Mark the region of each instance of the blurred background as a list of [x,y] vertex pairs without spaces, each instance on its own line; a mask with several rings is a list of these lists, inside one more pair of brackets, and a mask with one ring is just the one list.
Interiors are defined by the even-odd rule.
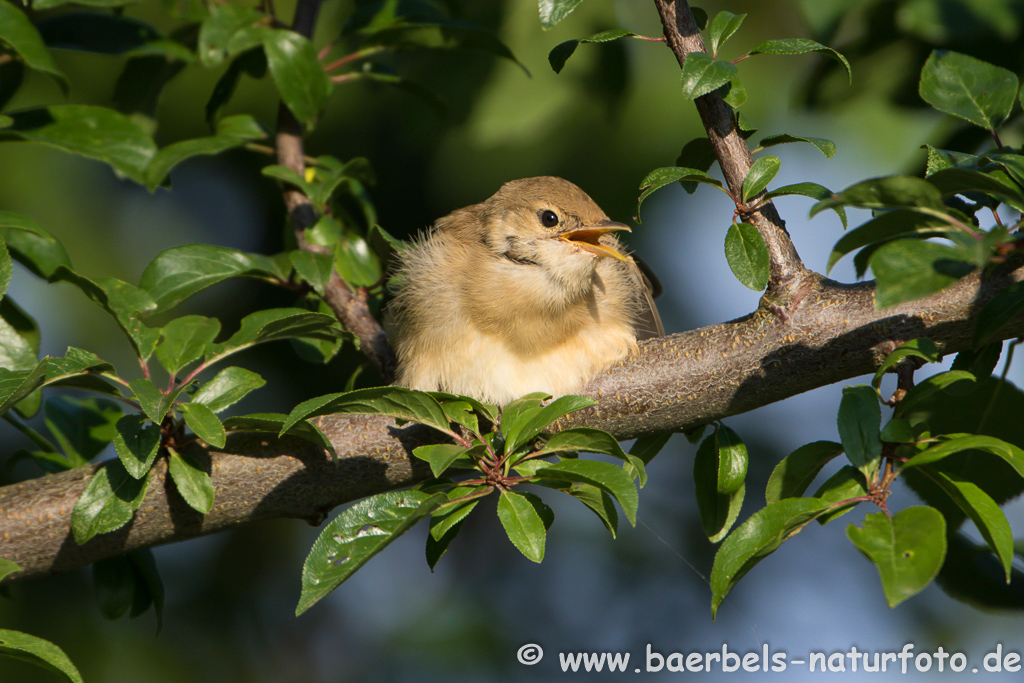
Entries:
[[[1024,621],[1017,614],[981,612],[949,598],[934,585],[894,610],[887,609],[875,570],[845,538],[844,527],[872,510],[861,507],[827,528],[812,524],[740,582],[712,622],[708,580],[714,549],[702,533],[691,478],[694,447],[677,435],[650,466],[636,528],[624,526],[614,542],[597,519],[572,501],[547,497],[556,514],[542,565],[519,556],[492,513],[474,514],[433,574],[424,561],[425,526],[412,530],[306,615],[295,618],[301,564],[319,530],[296,520],[270,522],[154,550],[168,592],[162,632],[151,611],[134,620],[104,621],[94,603],[90,569],[11,585],[11,600],[0,600],[0,627],[25,631],[60,644],[90,683],[426,681],[541,680],[560,678],[558,652],[625,651],[640,668],[648,645],[656,652],[784,652],[792,660],[817,652],[936,650],[965,652],[973,668],[994,648],[1024,652]],[[619,26],[650,37],[662,34],[653,2],[589,0],[551,31],[542,31],[533,0],[476,3],[442,2],[452,15],[494,30],[524,66],[469,49],[397,55],[393,67],[447,102],[446,114],[403,91],[359,83],[340,85],[307,145],[307,153],[369,158],[377,178],[371,192],[382,227],[406,238],[458,207],[482,201],[508,179],[558,174],[582,186],[615,220],[632,220],[631,246],[658,272],[666,291],[658,303],[668,332],[692,329],[747,314],[759,297],[730,274],[721,247],[734,208],[728,198],[706,186],[689,196],[677,184],[652,195],[635,221],[638,186],[650,169],[674,165],[682,145],[702,133],[693,105],[678,94],[678,64],[665,45],[635,40],[580,46],[558,76],[547,65],[548,51],[561,42]],[[829,160],[808,144],[773,148],[784,164],[774,186],[810,179],[837,190],[866,177],[919,170],[925,161],[920,145],[978,145],[955,121],[923,107],[915,88],[920,65],[933,47],[947,46],[1022,73],[1024,3],[1008,0],[782,0],[771,2],[704,2],[710,16],[723,9],[749,17],[718,56],[732,60],[769,38],[810,37],[840,49],[853,63],[853,82],[820,55],[751,58],[738,65],[750,98],[742,111],[763,135],[783,133],[832,139],[839,151]],[[28,215],[63,241],[80,272],[136,282],[146,264],[162,249],[198,241],[271,254],[284,248],[283,210],[276,184],[258,174],[266,160],[243,150],[191,160],[172,172],[172,188],[151,192],[115,177],[107,167],[34,144],[7,142],[0,167],[0,207]],[[751,455],[744,518],[763,505],[764,484],[774,465],[798,445],[836,437],[835,416],[843,386],[836,384],[724,421],[744,438]],[[93,350],[129,374],[133,356],[112,322],[71,287],[41,283],[19,267],[10,292],[41,324],[44,354],[63,355],[69,344]],[[356,357],[344,353],[325,369],[285,357],[285,347],[270,345],[238,360],[267,377],[268,385],[236,406],[238,412],[287,411],[300,400],[344,387]],[[207,132],[202,105],[220,74],[194,69],[171,81],[160,103],[156,136],[161,146]],[[842,228],[833,213],[807,220],[811,199],[786,197],[777,203],[806,265],[821,272]],[[258,305],[289,305],[288,295],[246,279],[207,290],[182,310],[221,317],[227,328]],[[107,103],[113,93],[109,56],[54,53],[76,85],[69,101]],[[277,105],[270,82],[244,79],[227,112],[248,112],[272,126]],[[315,42],[329,42],[353,9],[351,1],[327,0]],[[0,682],[13,683],[59,680],[42,670],[0,657]],[[59,101],[59,92],[44,78],[34,78],[10,108]],[[5,467],[0,454],[0,484],[39,475],[29,462]],[[533,667],[517,663],[516,651],[529,642],[542,645],[546,657]],[[162,14],[143,4],[126,8],[129,15],[157,23]],[[912,494],[900,488],[889,502],[894,511],[916,503]],[[1024,528],[1023,507],[1013,503],[1007,511],[1014,529]],[[831,273],[838,281],[855,279],[847,258]],[[21,446],[14,431],[1,431],[7,455]],[[797,666],[785,672],[790,681],[816,677]],[[1003,143],[1020,145],[1019,132],[1009,131]],[[291,3],[279,2],[278,15],[290,17]]]

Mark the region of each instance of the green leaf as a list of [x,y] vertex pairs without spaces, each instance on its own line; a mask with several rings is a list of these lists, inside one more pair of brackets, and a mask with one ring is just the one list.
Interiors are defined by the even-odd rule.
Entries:
[[49,107],[26,110],[10,114],[13,124],[0,130],[0,135],[13,135],[22,139],[41,143],[75,154],[107,163],[117,172],[141,184],[145,184],[145,170],[158,150],[151,136],[132,119],[109,108],[85,105],[54,105]]
[[708,28],[710,43],[710,53],[716,56],[720,46],[739,29],[747,14],[736,15],[726,11],[720,11],[711,21]]
[[931,464],[957,453],[970,450],[980,450],[997,456],[1009,464],[1018,475],[1024,478],[1024,450],[1010,443],[992,436],[978,435],[957,435],[937,445],[929,447],[913,456],[903,464],[901,469],[905,470]]
[[744,223],[733,223],[728,230],[725,239],[725,256],[732,272],[743,285],[755,291],[764,290],[767,285],[770,273],[770,261],[767,248],[763,238],[754,226]]
[[993,373],[1001,355],[1002,349],[1002,341],[995,341],[981,346],[980,348],[962,351],[957,354],[953,363],[951,369],[965,371],[980,379],[988,377]]
[[23,11],[17,8],[14,3],[0,3],[0,42],[5,43],[32,69],[46,73],[55,79],[65,94],[69,92],[68,78],[59,70],[38,31]]
[[928,338],[917,338],[902,344],[890,353],[876,372],[872,382],[872,387],[878,389],[885,373],[898,363],[908,357],[914,357],[922,359],[929,363],[939,362],[940,355],[934,341]]
[[[248,415],[229,417],[223,423],[226,431],[255,432],[272,434],[277,435],[286,418],[285,414],[275,413],[257,413]],[[337,455],[331,442],[315,425],[309,422],[301,422],[288,430],[287,435],[299,437],[304,439],[323,449],[333,458]]]
[[[89,375],[113,374],[114,367],[93,354],[73,347],[69,347],[65,358],[43,358],[32,370],[15,372],[0,367],[0,414],[6,411],[36,390],[44,386],[61,384],[71,385],[82,380],[82,376]],[[96,389],[95,385],[88,388]]]
[[203,21],[199,31],[197,53],[203,65],[207,67],[218,66],[231,56],[244,48],[238,40],[238,34],[245,29],[250,29],[268,17],[252,7],[229,3],[210,5],[209,14]]
[[910,413],[925,400],[937,392],[960,382],[974,382],[976,378],[970,372],[955,370],[937,374],[925,379],[912,388],[897,405],[894,412],[894,416],[902,416]]
[[236,277],[253,277],[286,282],[288,274],[282,271],[274,260],[261,254],[251,254],[220,246],[205,244],[193,244],[171,248],[160,253],[145,269],[140,280],[140,287],[149,293],[158,306],[154,312],[168,310],[200,291],[229,278]]
[[330,254],[316,253],[303,250],[297,250],[290,253],[289,257],[293,266],[300,277],[307,282],[319,295],[323,296],[324,289],[330,280],[334,270],[334,260]]
[[312,129],[333,85],[318,59],[316,50],[307,38],[293,31],[282,29],[273,29],[263,33],[263,44],[269,69],[283,101],[301,123]]
[[[787,185],[777,188],[766,193],[765,199],[773,199],[781,196],[798,195],[810,197],[820,201],[832,197],[833,193],[829,189],[822,185],[811,182],[804,182]],[[847,227],[847,217],[844,206],[839,205],[830,207],[837,215],[840,219],[844,229]]]
[[919,91],[920,96],[934,108],[945,113],[962,118],[983,128],[993,130],[1006,120],[1013,107],[1018,92],[1018,79],[1011,71],[963,54],[942,50],[933,50],[922,70]]
[[[694,462],[694,478],[697,501],[703,529],[713,543],[724,538],[737,519],[745,494],[744,478],[734,476],[732,464],[735,449],[732,437],[723,435],[724,427],[719,427],[713,434],[705,438],[698,449]],[[745,456],[742,471],[745,476]],[[744,448],[742,455],[746,455]]]
[[693,168],[675,167],[663,167],[650,172],[643,180],[640,185],[641,193],[638,199],[637,212],[645,199],[655,191],[667,185],[677,182],[682,183],[685,189],[687,183],[693,183],[702,182],[723,189],[721,181],[715,179],[702,170]]
[[538,477],[593,485],[608,492],[617,500],[632,525],[635,525],[638,502],[637,490],[632,478],[621,468],[609,463],[590,460],[566,460],[540,469],[535,473]]
[[837,206],[846,206],[871,209],[918,208],[933,209],[940,212],[948,211],[942,200],[942,195],[938,188],[926,180],[912,176],[889,176],[865,180],[853,185],[825,200],[818,202],[809,212],[812,217],[824,209],[832,209]]
[[222,423],[212,410],[201,403],[192,402],[181,404],[180,409],[187,425],[198,437],[208,444],[216,448],[224,448],[226,441],[226,433]]
[[577,499],[594,512],[609,531],[613,539],[617,537],[618,514],[614,504],[614,499],[604,490],[589,484],[576,483],[566,490],[568,494]]
[[203,514],[207,513],[213,508],[215,493],[210,474],[199,468],[191,458],[172,449],[168,449],[169,453],[168,472],[173,480],[178,491],[190,507]]
[[127,472],[137,479],[145,477],[149,471],[157,455],[161,440],[161,434],[159,425],[145,420],[142,415],[136,414],[122,416],[117,422],[113,442],[116,451]]
[[837,419],[838,432],[849,461],[863,473],[867,481],[872,481],[881,459],[882,444],[879,435],[881,415],[879,402],[875,390],[867,386],[860,385],[844,388]]
[[581,396],[567,395],[555,399],[547,405],[523,414],[522,419],[512,419],[514,414],[507,409],[502,413],[501,428],[505,436],[505,447],[506,453],[512,454],[521,446],[531,442],[554,422],[571,413],[597,404],[595,400]]
[[[760,141],[759,148],[766,148],[782,144],[801,142],[809,143],[817,148],[828,158],[832,158],[836,152],[836,146],[834,142],[822,138],[797,136],[789,134],[778,134],[776,135],[767,136]],[[814,185],[814,183],[806,183],[809,185]]]
[[1024,310],[1024,282],[1018,282],[1010,285],[993,297],[982,309],[978,316],[973,336],[973,347],[978,348],[996,340],[1001,329]]
[[115,425],[122,415],[121,406],[111,401],[93,398],[77,399],[65,396],[55,396],[46,401],[44,410],[46,426],[67,457],[69,468],[84,466],[109,445],[117,433]]
[[921,471],[940,487],[974,523],[990,548],[998,557],[1006,576],[1006,582],[1010,583],[1014,549],[1013,533],[1005,515],[992,498],[974,483],[952,472],[946,472],[930,467],[925,467]]
[[190,315],[174,319],[160,330],[160,340],[155,350],[157,358],[170,375],[175,375],[185,366],[202,358],[220,331],[220,324],[218,320],[196,315]]
[[808,39],[792,38],[794,39],[779,39],[764,41],[753,48],[749,54],[763,54],[784,55],[803,54],[809,52],[814,52],[837,61],[845,67],[850,81],[852,84],[852,70],[849,63],[845,57],[834,49]]
[[548,30],[560,22],[580,4],[583,0],[538,0],[538,9],[543,30]]
[[692,100],[709,93],[729,83],[738,75],[735,65],[725,61],[717,60],[703,52],[690,52],[685,57],[681,71],[681,84],[683,96]]
[[1,581],[8,576],[16,572],[21,571],[21,567],[17,563],[2,557],[0,557],[0,581]]
[[815,493],[814,497],[830,505],[829,509],[816,518],[822,526],[852,510],[859,502],[851,499],[862,498],[869,495],[864,475],[853,466],[845,465],[825,481]]
[[61,648],[51,642],[38,637],[17,631],[5,629],[0,629],[0,654],[31,663],[54,672],[61,674],[74,683],[82,683],[83,679],[77,669]]
[[[937,187],[944,197],[969,193],[981,193],[995,197],[1005,202],[1019,211],[1024,211],[1024,195],[1020,191],[999,168],[985,172],[964,168],[953,167],[937,171],[928,176],[927,180]],[[1000,176],[1006,180],[1001,180]]]
[[872,219],[846,234],[836,243],[830,255],[827,270],[831,269],[843,256],[859,248],[872,244],[892,240],[896,238],[914,236],[923,238],[947,235],[954,230],[945,218],[931,213],[923,213],[914,209],[895,209],[877,213]]
[[566,41],[556,46],[549,52],[548,59],[550,65],[555,73],[560,73],[569,57],[574,53],[579,44],[588,43],[601,43],[637,35],[625,29],[613,29],[604,31],[584,39]]
[[916,439],[911,425],[908,421],[902,418],[892,418],[881,431],[880,436],[883,442],[898,443],[913,443]]
[[303,613],[348,578],[376,554],[420,520],[428,516],[439,506],[448,500],[444,493],[429,495],[420,491],[411,490],[380,494],[364,500],[342,512],[323,529],[305,562],[302,575],[302,591],[296,610],[297,615]]
[[37,364],[40,345],[40,334],[36,321],[8,297],[0,301],[0,367],[15,371],[30,370]]
[[248,115],[232,115],[224,118],[217,122],[215,135],[180,141],[169,145],[159,150],[154,157],[146,170],[146,185],[151,190],[160,185],[175,166],[189,158],[201,155],[216,155],[226,150],[241,146],[250,141],[266,138],[266,134],[254,118]]
[[[570,453],[574,455],[582,452],[607,454],[625,461],[624,469],[632,476],[638,479],[641,487],[646,483],[645,460],[635,455],[625,453],[613,434],[598,429],[581,427],[563,430],[551,436],[534,455],[544,455],[556,453]],[[667,434],[660,442],[664,443],[671,434]],[[650,458],[656,453],[648,453]]]
[[875,251],[870,260],[870,266],[876,278],[876,306],[881,309],[907,301],[913,301],[943,290],[974,270],[974,265],[963,260],[960,250],[950,246],[917,240],[900,240],[884,244]]
[[145,497],[149,481],[148,475],[140,479],[133,478],[118,459],[107,463],[97,469],[73,508],[71,522],[72,531],[76,542],[82,545],[98,534],[110,532],[120,528],[129,522]]
[[155,425],[160,425],[170,409],[173,402],[183,387],[166,394],[156,387],[152,380],[146,377],[142,377],[131,381],[129,385],[143,412]]
[[891,518],[883,512],[866,515],[862,528],[852,524],[847,527],[847,535],[851,541],[878,569],[886,599],[891,608],[924,589],[936,576],[941,568],[946,551],[945,522],[941,514],[934,508],[918,506],[905,509]]
[[782,161],[776,156],[765,156],[755,160],[744,178],[742,192],[744,202],[748,202],[765,190],[767,186],[779,171]]
[[843,452],[842,444],[829,441],[817,441],[800,446],[775,466],[768,480],[765,493],[766,503],[771,504],[783,499],[801,497],[825,465]]
[[238,331],[223,343],[215,344],[207,356],[207,362],[211,363],[256,344],[285,339],[300,338],[331,341],[351,338],[351,334],[341,329],[335,317],[326,314],[310,312],[302,309],[283,308],[257,311],[243,318]]
[[[537,506],[547,507],[534,494],[520,494],[510,491],[502,491],[497,506],[497,514],[510,540],[526,558],[539,564],[543,559],[545,549],[546,527]],[[550,517],[550,508],[546,512]]]
[[813,498],[792,498],[778,501],[756,512],[733,531],[723,543],[716,554],[710,578],[712,593],[712,617],[716,615],[722,602],[740,579],[759,562],[780,547],[783,542],[797,533],[807,524],[828,509],[827,504]]
[[196,394],[192,398],[192,403],[205,405],[215,413],[219,412],[240,400],[252,391],[263,386],[266,382],[259,374],[240,367],[229,367],[222,370],[213,378],[200,387]]
[[387,386],[330,394],[305,401],[293,409],[280,430],[281,435],[301,420],[328,414],[381,414],[402,420],[419,422],[432,427],[446,434],[452,433],[448,419],[438,402],[429,394],[395,386]]
[[429,464],[434,477],[440,477],[445,471],[457,458],[466,453],[470,449],[454,444],[421,445],[413,450],[413,455]]
[[[255,78],[263,78],[266,74],[267,68],[267,61],[263,48],[255,47],[238,55],[231,63],[228,68],[215,85],[205,108],[207,123],[213,125],[222,107],[231,99],[243,73]],[[259,35],[254,32],[246,32],[253,35]]]

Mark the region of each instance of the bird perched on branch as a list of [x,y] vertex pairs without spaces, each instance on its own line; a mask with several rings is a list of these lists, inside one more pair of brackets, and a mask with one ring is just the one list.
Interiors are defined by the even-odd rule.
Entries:
[[637,340],[664,334],[653,300],[654,293],[650,279],[612,233],[631,230],[627,225],[611,221],[595,202],[576,185],[557,177],[538,177],[507,182],[488,200],[446,215],[402,253],[396,277],[396,295],[388,307],[388,328],[399,361],[397,384],[420,390],[438,390],[467,395],[501,406],[530,392],[543,391],[556,396],[572,393],[637,348]]

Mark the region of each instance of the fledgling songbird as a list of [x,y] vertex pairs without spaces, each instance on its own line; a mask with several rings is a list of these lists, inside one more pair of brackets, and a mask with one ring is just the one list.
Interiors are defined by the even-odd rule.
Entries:
[[531,392],[544,391],[556,396],[574,393],[601,372],[637,349],[637,340],[664,334],[654,303],[651,283],[612,232],[631,229],[610,220],[595,202],[576,185],[557,177],[536,177],[508,182],[486,201],[456,211],[438,220],[432,230],[419,238],[401,254],[396,295],[388,307],[388,331],[398,358],[397,384],[416,389],[458,393],[500,405]]

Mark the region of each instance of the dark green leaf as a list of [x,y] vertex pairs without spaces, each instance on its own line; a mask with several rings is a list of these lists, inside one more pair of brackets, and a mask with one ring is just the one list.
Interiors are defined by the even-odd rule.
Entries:
[[219,418],[206,406],[201,403],[194,402],[181,404],[180,409],[187,425],[198,437],[208,444],[216,448],[224,448],[226,441],[226,432]]
[[767,483],[765,497],[769,505],[785,498],[801,497],[826,463],[843,453],[842,445],[829,441],[817,441],[799,447],[776,465]]
[[316,253],[303,250],[295,250],[288,255],[298,275],[304,280],[319,294],[323,296],[325,286],[330,281],[334,267],[333,259],[330,254]]
[[845,465],[836,472],[833,476],[829,477],[815,493],[814,497],[830,505],[829,509],[816,518],[820,525],[824,525],[852,510],[859,501],[853,500],[858,498],[862,499],[869,495],[864,475],[853,466]]
[[77,377],[88,374],[113,374],[114,367],[93,354],[70,346],[64,358],[43,358],[32,370],[15,372],[0,368],[0,413],[4,412],[40,387],[55,384],[67,384],[73,382]]
[[813,145],[821,151],[827,158],[831,158],[835,155],[836,149],[835,143],[826,139],[814,137],[805,137],[788,134],[778,134],[776,135],[767,136],[760,141],[759,148],[766,148],[781,144],[800,142],[804,142]]
[[744,202],[748,202],[765,190],[767,186],[779,171],[782,161],[776,156],[765,156],[755,160],[748,171],[744,179],[742,193]]
[[824,209],[832,209],[837,206],[847,206],[872,209],[912,208],[915,207],[933,209],[942,212],[947,210],[942,201],[942,194],[934,185],[926,180],[912,176],[888,176],[863,181],[855,184],[825,200],[818,202],[811,210],[812,217]]
[[580,4],[583,0],[538,0],[538,9],[543,30],[548,30],[560,22]]
[[827,504],[814,498],[793,498],[777,501],[756,512],[733,531],[723,543],[716,554],[710,579],[713,596],[712,601],[712,616],[716,615],[721,604],[738,581],[759,562],[780,547],[783,542],[800,531],[803,527],[827,509]]
[[747,14],[736,15],[726,11],[720,11],[710,23],[708,28],[710,43],[710,53],[716,56],[720,46],[732,35],[739,29]]
[[767,54],[782,55],[803,54],[809,52],[814,52],[837,61],[844,66],[852,84],[852,70],[849,63],[845,57],[834,49],[808,39],[792,38],[794,39],[779,39],[764,41],[753,48],[749,54]]
[[883,442],[898,443],[913,443],[916,439],[912,428],[909,422],[902,418],[892,418],[881,431],[880,436]]
[[735,523],[745,496],[745,487],[741,478],[739,485],[726,492],[719,491],[723,466],[723,456],[729,461],[730,449],[721,443],[719,438],[721,427],[703,441],[698,449],[694,462],[694,479],[697,502],[704,531],[712,542],[717,542],[724,538]]
[[640,184],[641,193],[638,199],[637,212],[645,199],[651,194],[660,188],[678,181],[682,183],[685,189],[687,183],[703,182],[722,189],[722,183],[709,175],[705,171],[693,168],[673,167],[658,168],[648,174]]
[[743,285],[755,291],[764,290],[768,282],[770,271],[770,261],[767,248],[763,238],[754,226],[744,223],[733,223],[728,230],[725,239],[725,256],[732,272]]
[[621,468],[609,463],[589,460],[567,460],[539,469],[536,473],[537,477],[594,485],[611,494],[619,503],[631,524],[635,525],[638,502],[637,490],[632,478]]
[[893,415],[900,416],[908,414],[916,408],[919,404],[930,396],[941,390],[961,382],[974,382],[976,377],[965,371],[956,370],[937,374],[925,379],[909,390],[902,400],[897,405]]
[[199,468],[189,456],[169,449],[168,473],[173,480],[178,491],[190,507],[203,514],[207,513],[213,508],[215,493],[211,477],[207,472]]
[[333,85],[318,59],[316,50],[308,39],[293,31],[281,29],[267,30],[263,35],[263,44],[269,69],[282,99],[298,120],[310,128],[314,125]]
[[209,15],[202,23],[198,37],[198,55],[204,66],[212,67],[220,64],[242,47],[237,41],[232,46],[232,41],[242,29],[250,29],[268,17],[252,7],[231,3],[210,5]]
[[71,528],[76,542],[82,545],[98,534],[113,531],[127,524],[145,497],[149,481],[148,476],[138,480],[129,475],[120,461],[116,460],[107,463],[96,470],[72,510]]
[[156,425],[160,425],[170,409],[173,402],[183,388],[179,388],[166,394],[156,387],[152,380],[146,377],[142,377],[131,381],[129,385],[133,392],[135,397],[146,416]]
[[71,267],[71,261],[64,247],[57,239],[41,228],[32,220],[22,215],[7,211],[0,211],[0,234],[14,258],[36,275],[49,281],[60,266]]
[[920,96],[937,110],[965,119],[983,128],[994,130],[1007,118],[1014,104],[1018,89],[1018,79],[1011,71],[963,54],[942,50],[933,50],[922,70],[919,91]]
[[220,246],[205,244],[193,244],[171,248],[160,253],[145,269],[140,280],[140,287],[149,293],[158,306],[154,312],[168,310],[200,291],[229,278],[236,277],[255,277],[272,280],[287,281],[287,275],[272,258],[259,254],[251,254]]
[[201,359],[220,332],[220,321],[195,314],[174,319],[161,329],[159,342],[155,350],[156,356],[165,369],[173,376],[185,366]]
[[919,506],[905,509],[891,518],[883,512],[866,515],[862,528],[852,524],[847,527],[847,534],[851,541],[878,569],[886,599],[891,608],[922,590],[936,577],[944,560],[946,548],[945,534],[946,526],[942,515],[934,508]]
[[440,494],[429,495],[423,492],[413,490],[380,494],[362,501],[344,511],[325,527],[311,549],[303,568],[302,591],[295,613],[300,615],[333,590],[391,542],[448,500],[446,495]]
[[81,675],[77,669],[61,648],[49,641],[22,632],[4,629],[0,629],[0,654],[31,663],[59,674],[63,674],[66,678],[74,683],[84,683]]
[[[277,435],[286,418],[285,414],[275,413],[258,413],[227,418],[223,423],[226,431],[256,432],[267,433]],[[301,422],[288,430],[287,434],[302,438],[322,448],[332,457],[336,456],[333,445],[327,437],[311,422]]]
[[876,278],[876,307],[885,308],[904,302],[916,300],[943,290],[974,270],[974,265],[963,260],[960,250],[950,246],[917,240],[899,240],[884,244],[875,251],[869,261]]
[[121,417],[117,422],[113,442],[118,455],[127,472],[136,479],[140,479],[147,475],[157,455],[161,440],[160,426],[147,421],[140,414],[132,414]]
[[1024,478],[1024,450],[1010,443],[992,436],[978,435],[958,435],[937,445],[929,447],[913,456],[901,466],[904,470],[934,463],[960,452],[971,450],[980,450],[997,456],[1009,464],[1018,475]]
[[43,40],[24,12],[11,3],[0,3],[0,42],[10,46],[30,68],[49,74],[56,80],[66,94],[69,88],[68,79],[57,67]]
[[[766,193],[765,198],[770,199],[782,196],[795,195],[800,195],[810,197],[820,201],[831,197],[833,193],[829,189],[822,185],[811,182],[803,182],[784,186],[777,188]],[[847,219],[845,208],[839,204],[831,207],[840,219],[844,229],[847,227]]]
[[928,338],[917,338],[902,344],[890,353],[876,372],[871,384],[877,391],[885,373],[898,363],[908,357],[920,358],[929,363],[939,362],[940,356],[934,341]]
[[231,99],[243,73],[247,74],[254,78],[262,78],[267,72],[267,61],[263,48],[255,47],[238,55],[231,63],[228,68],[215,85],[205,108],[207,122],[212,126],[221,108]]
[[646,473],[644,460],[632,454],[625,453],[613,435],[605,431],[592,428],[581,427],[564,430],[552,435],[536,454],[563,453],[577,454],[582,452],[607,454],[626,461],[625,470],[633,476],[638,478],[641,488],[646,482]]
[[618,514],[614,504],[614,499],[604,490],[590,484],[575,483],[565,491],[570,495],[579,500],[599,517],[614,539],[617,534]]
[[1000,292],[985,305],[978,316],[973,337],[973,346],[977,348],[996,340],[1000,330],[1024,310],[1024,282],[1018,282],[1010,285]]
[[129,617],[135,617],[143,613],[152,605],[157,619],[157,634],[162,628],[162,622],[164,599],[164,586],[154,559],[152,552],[149,548],[141,548],[127,553],[135,578],[135,597]]
[[229,355],[257,344],[283,339],[302,338],[331,341],[351,338],[351,334],[341,329],[335,317],[321,313],[315,313],[300,309],[285,308],[256,311],[242,319],[239,330],[223,343],[215,344],[207,358],[208,363],[220,360]]
[[165,41],[163,35],[151,25],[137,19],[118,13],[114,13],[72,10],[51,15],[38,22],[39,30],[48,46],[55,48],[91,52],[102,54],[117,55],[129,53],[139,53],[148,49],[155,51],[163,47],[167,50],[174,50],[179,57],[190,58],[189,53],[178,44],[177,49],[161,44]]
[[546,525],[537,509],[537,505],[545,505],[533,494],[520,494],[510,491],[502,491],[497,506],[497,514],[511,542],[530,560],[538,563],[543,560],[546,536]]
[[136,586],[134,572],[129,559],[126,555],[122,554],[112,557],[103,559],[93,564],[92,571],[95,593],[100,612],[105,619],[112,620],[119,619],[127,613],[135,600]]
[[212,136],[179,141],[160,149],[154,157],[146,171],[146,183],[150,191],[163,182],[172,168],[188,158],[201,155],[215,155],[229,149],[241,146],[250,141],[266,138],[266,134],[253,117],[247,115],[236,115],[223,118],[217,122],[216,133]]
[[727,84],[737,76],[737,68],[729,62],[718,60],[703,52],[691,52],[686,55],[681,71],[681,84],[683,96],[692,100],[709,93]]
[[261,387],[266,383],[264,379],[256,373],[241,367],[229,367],[222,370],[212,379],[203,385],[192,398],[192,403],[204,404],[215,413],[221,411],[240,400],[250,392]]
[[536,411],[530,411],[522,415],[522,419],[513,419],[513,414],[507,410],[502,414],[501,428],[506,440],[505,448],[507,453],[513,453],[521,446],[529,443],[539,435],[554,422],[568,414],[597,404],[594,400],[586,397],[569,395],[557,398],[545,406],[539,406]]
[[579,44],[586,43],[602,43],[630,36],[637,35],[625,29],[614,29],[612,30],[604,31],[584,39],[570,40],[559,44],[549,52],[548,59],[550,65],[555,73],[560,73],[569,57],[574,53]]
[[459,445],[451,444],[437,444],[431,445],[419,446],[413,450],[413,455],[429,464],[434,477],[440,477],[451,464],[460,456],[466,453],[468,449]]
[[980,379],[990,376],[998,363],[1002,350],[1002,341],[996,341],[983,345],[979,348],[963,351],[957,354],[951,369],[965,371]]
[[843,236],[835,245],[830,255],[827,270],[831,269],[843,256],[857,249],[871,244],[908,236],[927,237],[941,236],[955,230],[943,216],[922,212],[912,209],[896,209],[878,213],[875,217]]
[[10,114],[14,124],[0,131],[4,134],[12,134],[20,138],[49,145],[70,153],[101,161],[108,164],[117,172],[141,184],[145,184],[145,170],[158,150],[151,136],[129,117],[104,107],[68,104],[22,111]]
[[423,423],[447,434],[451,432],[448,419],[438,402],[429,394],[395,386],[385,386],[325,395],[301,403],[292,410],[279,432],[283,434],[301,420],[316,416],[330,414],[380,414],[403,420]]
[[998,170],[987,173],[969,169],[953,167],[937,171],[928,176],[927,180],[936,186],[944,196],[951,196],[959,194],[980,193],[993,196],[1005,202],[1019,211],[1024,211],[1024,195],[1011,181],[1005,182],[999,178],[1001,174],[1004,178],[1008,177]]
[[837,419],[838,431],[845,451],[850,462],[863,473],[867,481],[872,481],[881,459],[882,444],[879,435],[881,415],[880,406],[875,390],[868,386],[859,385],[844,388]]
[[45,423],[50,432],[68,458],[71,467],[84,466],[109,445],[117,433],[115,425],[122,415],[122,411],[119,405],[111,401],[96,398],[78,399],[65,396],[57,396],[45,401]]

